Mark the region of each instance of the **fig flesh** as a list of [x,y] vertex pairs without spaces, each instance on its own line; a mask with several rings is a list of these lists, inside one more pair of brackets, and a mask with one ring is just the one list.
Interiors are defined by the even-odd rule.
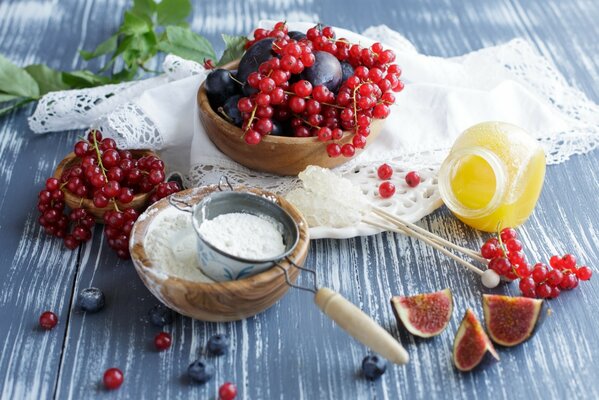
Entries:
[[495,359],[499,360],[499,357],[492,343],[480,323],[471,309],[467,309],[464,317],[459,327],[454,340],[453,351],[453,360],[456,367],[459,371],[469,371],[475,368],[483,359],[488,351]]
[[483,294],[483,306],[485,322],[490,338],[494,342],[503,346],[515,346],[527,340],[533,334],[543,307],[543,301],[539,299]]
[[426,338],[438,335],[445,329],[449,322],[453,309],[453,303],[451,291],[448,288],[437,292],[421,294],[409,297],[395,296],[390,300],[397,320],[402,323],[407,330],[414,335],[421,337]]

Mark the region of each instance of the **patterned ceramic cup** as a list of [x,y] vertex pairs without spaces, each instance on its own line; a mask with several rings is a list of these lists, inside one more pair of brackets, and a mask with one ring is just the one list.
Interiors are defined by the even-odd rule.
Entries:
[[[293,251],[299,239],[299,230],[293,218],[271,198],[247,192],[223,191],[210,194],[193,207],[192,221],[197,238],[198,259],[202,272],[216,281],[238,280],[256,274],[272,267],[280,260],[284,258]],[[226,253],[207,241],[202,235],[199,228],[204,221],[213,219],[220,215],[230,213],[247,213],[272,219],[280,224],[283,241],[285,245],[285,251],[277,256],[266,259],[249,260]]]

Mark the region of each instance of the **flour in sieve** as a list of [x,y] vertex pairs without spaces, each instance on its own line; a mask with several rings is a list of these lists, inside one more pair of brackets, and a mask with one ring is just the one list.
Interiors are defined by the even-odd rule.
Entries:
[[199,268],[199,262],[197,257],[196,234],[193,227],[191,214],[183,212],[169,206],[157,215],[150,225],[144,244],[146,252],[152,264],[168,275],[199,282],[214,282],[203,274]]
[[279,223],[267,217],[263,217],[245,213],[230,213],[220,215],[211,220],[203,221],[199,229],[201,235],[205,240],[225,253],[250,260],[261,260],[273,258],[285,252],[286,247],[283,242],[282,229]]

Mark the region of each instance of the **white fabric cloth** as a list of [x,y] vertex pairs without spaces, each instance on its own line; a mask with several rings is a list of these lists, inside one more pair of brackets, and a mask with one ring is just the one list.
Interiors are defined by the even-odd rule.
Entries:
[[[383,25],[367,29],[362,35],[336,28],[337,35],[367,46],[377,40],[396,51],[396,62],[402,69],[405,89],[396,95],[396,102],[381,134],[360,156],[339,168],[341,174],[357,166],[383,161],[391,161],[414,168],[437,168],[454,140],[463,130],[476,123],[489,120],[500,120],[521,126],[544,144],[549,164],[561,163],[574,154],[581,154],[596,148],[599,142],[599,106],[591,101],[580,91],[572,87],[549,61],[538,54],[527,41],[519,39],[454,58],[442,58],[423,55],[404,37]],[[193,185],[215,183],[222,174],[226,174],[236,182],[284,192],[296,184],[296,179],[269,176],[246,169],[219,152],[206,135],[197,115],[196,92],[207,73],[200,64],[170,55],[164,61],[164,75],[141,81],[81,90],[50,93],[43,97],[29,122],[32,130],[37,133],[99,126],[121,146],[129,148],[149,148],[161,151],[168,166],[184,173]],[[314,23],[289,23],[291,30],[306,30]],[[272,26],[272,22],[262,21],[262,27]],[[402,202],[400,196],[392,201]]]

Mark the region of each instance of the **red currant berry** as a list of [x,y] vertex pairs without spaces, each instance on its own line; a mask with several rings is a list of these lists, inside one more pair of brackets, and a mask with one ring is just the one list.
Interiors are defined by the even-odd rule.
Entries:
[[305,110],[306,106],[306,102],[303,98],[293,96],[295,97],[291,97],[288,103],[289,108],[295,113],[298,114],[302,113]]
[[544,298],[548,298],[550,297],[552,293],[552,289],[549,285],[545,283],[542,283],[538,285],[536,289],[536,293],[537,297]]
[[239,111],[243,112],[248,113],[252,112],[254,105],[251,99],[246,97],[239,99],[237,106],[239,110]]
[[378,167],[377,172],[378,177],[382,180],[386,180],[391,178],[393,174],[393,170],[391,166],[385,163]]
[[[48,178],[46,181],[46,182],[45,186],[48,191],[53,192],[58,191],[59,187],[60,187],[60,183],[58,179],[54,178]],[[61,194],[62,192],[59,191]]]
[[492,259],[489,263],[489,268],[492,269],[500,275],[505,277],[508,273],[512,271],[512,265],[508,259],[504,257],[497,257]]
[[563,290],[570,290],[574,288],[578,285],[578,280],[577,276],[571,273],[566,273],[563,278],[558,287]]
[[67,249],[73,250],[79,246],[80,242],[71,235],[66,235],[63,240],[64,240],[65,247],[69,248]]
[[515,269],[516,275],[521,278],[525,278],[530,276],[532,271],[530,265],[526,263],[522,263],[524,264],[519,264]]
[[417,171],[411,171],[406,175],[405,180],[408,186],[413,188],[418,186],[421,182],[421,178]]
[[102,188],[103,193],[109,198],[117,197],[120,192],[120,185],[118,182],[114,181],[108,181],[105,186],[102,187]]
[[357,148],[361,149],[365,148],[366,144],[367,144],[367,140],[365,136],[360,134],[357,134],[352,138],[352,142],[356,149]]
[[572,269],[576,267],[576,261],[577,263],[576,257],[571,254],[567,254],[563,256],[561,260],[561,264],[562,268],[567,269]]
[[57,324],[58,322],[58,318],[56,314],[50,311],[45,311],[40,315],[39,319],[39,323],[42,328],[46,330],[50,330],[54,328]]
[[516,252],[511,252],[507,255],[511,263],[515,265],[519,265],[525,263],[526,261],[526,255],[521,251],[514,251]]
[[220,386],[219,391],[219,400],[232,400],[236,398],[237,394],[237,386],[229,382],[225,382],[224,384]]
[[505,242],[505,245],[509,253],[510,252],[518,252],[522,250],[522,243],[517,239],[510,239]]
[[297,96],[302,97],[309,97],[312,92],[312,85],[309,81],[305,80],[300,80],[293,85],[293,90],[296,94]]
[[373,117],[379,119],[384,119],[388,117],[390,113],[390,108],[386,104],[380,103],[375,106],[373,112]]
[[327,147],[326,149],[329,156],[330,157],[337,157],[341,155],[341,146],[338,145],[340,144],[334,143],[330,143]]
[[250,129],[245,133],[244,138],[245,142],[250,145],[256,145],[260,143],[262,139],[262,137],[256,130]]
[[83,140],[78,142],[77,142],[74,147],[74,152],[77,157],[81,158],[85,156],[90,149],[90,146],[88,142]]
[[355,152],[355,148],[353,144],[344,144],[341,148],[341,153],[346,157],[350,157],[354,156]]
[[332,134],[333,140],[340,140],[343,136],[343,132],[342,130],[338,128],[334,128],[333,130],[332,128]]
[[511,239],[516,239],[517,237],[517,233],[515,229],[507,227],[507,228],[502,229],[500,233],[501,241],[506,242]]
[[388,198],[394,195],[395,191],[395,187],[392,183],[388,181],[383,181],[379,186],[378,191],[379,193],[382,198]]
[[537,283],[541,283],[542,282],[546,279],[548,270],[546,266],[545,265],[541,263],[536,263],[533,268],[532,275],[533,280]]
[[591,279],[592,275],[592,269],[587,266],[582,266],[578,269],[576,274],[579,279],[583,281],[587,281]]
[[555,287],[551,287],[551,294],[549,297],[550,299],[557,298],[561,293],[561,291],[559,287],[557,286],[553,286]]
[[102,135],[100,131],[98,130],[90,130],[87,137],[88,141],[93,143],[94,139],[96,141],[101,141],[102,139]]
[[520,280],[519,285],[519,287],[523,295],[527,297],[536,297],[536,284],[532,278],[528,277],[529,278],[524,278]]
[[561,259],[559,256],[555,255],[554,255],[550,257],[550,266],[555,269],[561,269]]
[[121,370],[117,368],[111,368],[106,370],[103,376],[103,382],[106,389],[111,390],[117,389],[123,384],[124,376]]
[[323,142],[324,142],[328,141],[332,139],[332,130],[327,127],[323,127],[318,130],[318,139]]
[[561,282],[563,279],[563,274],[560,270],[554,269],[553,269],[547,273],[547,283],[551,286],[558,286]]
[[158,351],[162,351],[168,349],[171,345],[172,339],[170,334],[166,332],[160,332],[155,336],[154,341],[155,346]]
[[489,242],[485,242],[481,248],[481,254],[485,259],[489,259],[489,260],[495,257],[497,252],[497,248],[495,244]]

